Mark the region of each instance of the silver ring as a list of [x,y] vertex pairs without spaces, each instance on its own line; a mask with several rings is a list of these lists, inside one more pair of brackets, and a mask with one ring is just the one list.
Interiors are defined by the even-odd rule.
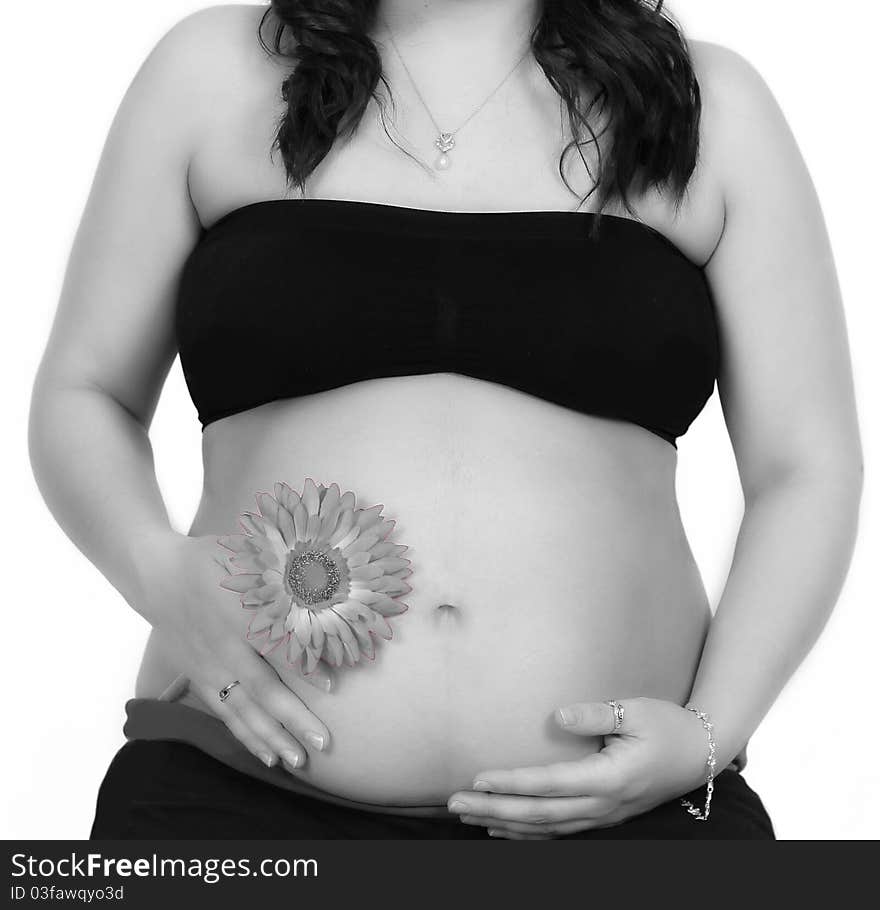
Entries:
[[618,734],[624,719],[624,706],[618,701],[612,700],[606,702],[612,709],[614,713],[614,728],[608,735]]
[[235,680],[224,687],[219,690],[219,698],[221,702],[225,702],[229,697],[231,690],[236,686],[240,685],[240,680]]

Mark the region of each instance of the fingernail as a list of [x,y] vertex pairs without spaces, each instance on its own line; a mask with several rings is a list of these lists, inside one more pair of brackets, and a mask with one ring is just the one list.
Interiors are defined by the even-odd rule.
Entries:
[[263,763],[268,767],[273,767],[275,761],[273,756],[268,753],[264,752],[259,752],[258,756]]
[[558,714],[563,725],[570,725],[574,723],[576,719],[574,712],[570,709],[566,708],[559,708]]
[[469,809],[468,805],[458,800],[451,802],[448,807],[451,812],[458,813],[467,812]]
[[301,758],[298,753],[291,751],[286,751],[281,753],[281,756],[286,765],[293,768],[297,768],[301,763]]
[[486,781],[477,779],[473,784],[473,789],[479,791],[490,791],[490,784]]
[[324,736],[315,732],[310,731],[305,733],[305,738],[316,750],[324,750],[325,741]]

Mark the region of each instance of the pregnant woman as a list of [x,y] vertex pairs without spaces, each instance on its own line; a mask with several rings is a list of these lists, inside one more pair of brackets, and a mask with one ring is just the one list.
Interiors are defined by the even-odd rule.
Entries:
[[[65,531],[152,627],[124,733],[97,800],[93,837],[773,838],[772,821],[742,775],[747,741],[822,629],[849,565],[861,489],[861,457],[844,320],[830,247],[811,181],[784,118],[760,76],[732,51],[686,39],[665,12],[646,2],[495,0],[277,0],[269,7],[217,7],[190,16],[168,32],[139,71],[113,123],[71,256],[58,312],[33,391],[31,455],[42,493]],[[684,533],[674,493],[677,445],[717,383],[744,490],[745,508],[729,578],[714,616]],[[153,471],[148,428],[165,377],[177,353],[203,428],[204,490],[188,534],[171,529]]]

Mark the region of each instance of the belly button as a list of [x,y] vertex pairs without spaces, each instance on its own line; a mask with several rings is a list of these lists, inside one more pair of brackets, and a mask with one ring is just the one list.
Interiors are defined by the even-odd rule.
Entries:
[[446,603],[437,605],[436,610],[437,614],[445,618],[451,618],[458,615],[458,608],[454,605]]

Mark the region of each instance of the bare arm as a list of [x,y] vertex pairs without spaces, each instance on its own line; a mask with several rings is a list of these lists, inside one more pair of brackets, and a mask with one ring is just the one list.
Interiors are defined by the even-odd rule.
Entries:
[[[223,104],[224,67],[235,68],[229,56],[247,41],[256,44],[251,7],[217,7],[184,19],[165,36],[139,71],[121,105],[110,132],[74,244],[54,325],[34,385],[29,432],[32,465],[42,494],[63,530],[140,614],[165,632],[179,670],[190,679],[192,688],[250,751],[271,765],[280,756],[290,769],[302,766],[307,754],[293,734],[323,749],[330,733],[245,639],[246,617],[218,588],[226,574],[213,559],[220,554],[216,538],[191,538],[172,529],[156,480],[148,430],[160,390],[175,355],[174,305],[180,270],[201,229],[188,192],[187,167],[213,106]],[[234,679],[242,681],[228,703],[219,703],[218,690]],[[329,677],[316,669],[310,680],[326,690]]]
[[70,538],[132,604],[138,575],[138,556],[147,542],[172,533],[154,472],[152,452],[147,433],[155,405],[176,350],[173,338],[173,298],[180,267],[198,237],[199,223],[187,191],[187,164],[197,128],[199,91],[184,68],[192,42],[192,22],[184,22],[166,35],[139,70],[114,119],[74,242],[53,327],[34,383],[29,430],[31,461],[40,490],[52,512]]
[[817,638],[839,594],[853,550],[862,482],[862,459],[843,309],[830,245],[812,181],[780,109],[758,73],[733,52],[705,44],[695,57],[707,102],[706,155],[725,188],[726,218],[722,238],[707,267],[720,320],[723,362],[718,385],[744,491],[745,508],[730,574],[708,635],[691,700],[715,719],[720,768],[741,749]]
[[[707,266],[720,324],[722,359],[719,389],[745,495],[745,510],[729,578],[706,640],[690,700],[713,719],[717,767],[722,770],[742,748],[820,633],[837,598],[854,546],[862,481],[862,460],[843,311],[828,238],[810,177],[780,109],[758,74],[736,54],[714,45],[698,44],[692,49],[704,98],[702,164],[724,190],[726,218],[722,235]],[[614,825],[698,788],[705,799],[707,740],[701,723],[674,701],[635,696],[620,701],[621,715],[604,701],[559,705],[555,722],[569,734],[604,738],[604,748],[579,759],[542,766],[477,771],[473,788],[450,796],[451,810],[508,838],[541,838]],[[767,831],[756,821],[755,837],[767,837]]]

